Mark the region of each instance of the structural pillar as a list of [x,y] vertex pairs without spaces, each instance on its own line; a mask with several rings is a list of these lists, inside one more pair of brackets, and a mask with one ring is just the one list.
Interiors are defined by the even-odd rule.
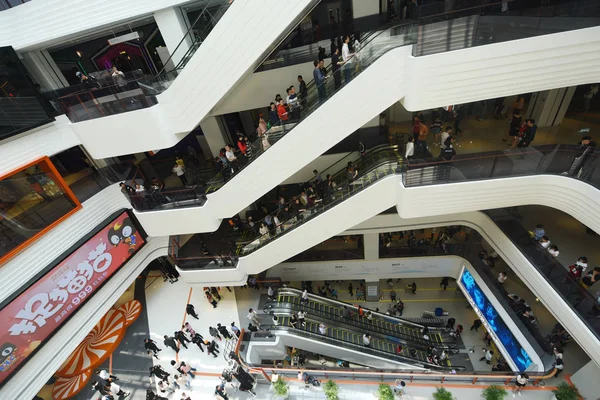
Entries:
[[[163,53],[157,48],[160,57],[167,70],[174,69],[190,48],[193,42],[191,35],[187,35],[188,25],[186,22],[187,17],[182,9],[178,7],[171,7],[154,13],[154,17],[167,48],[168,54]],[[167,61],[170,56],[171,59],[168,63]],[[182,43],[182,41],[185,35],[185,39]]]
[[34,80],[42,89],[47,91],[54,90],[69,86],[68,82],[50,55],[47,50],[36,50],[29,52],[20,54],[23,63]]
[[380,285],[380,283],[378,279],[374,279],[370,280],[366,280],[365,282],[365,286],[366,290],[365,297],[367,302],[375,302],[379,301]]
[[379,259],[379,233],[371,233],[363,235],[364,254],[365,261],[373,261]]
[[221,122],[220,117],[208,117],[200,122],[200,127],[203,133],[203,136],[197,136],[201,148],[205,155],[211,154],[214,157],[218,155],[221,148],[232,141],[227,134],[225,128]]
[[576,87],[563,88],[537,92],[532,95],[530,103],[527,109],[527,118],[534,118],[538,127],[546,127],[559,125],[562,121],[573,97]]

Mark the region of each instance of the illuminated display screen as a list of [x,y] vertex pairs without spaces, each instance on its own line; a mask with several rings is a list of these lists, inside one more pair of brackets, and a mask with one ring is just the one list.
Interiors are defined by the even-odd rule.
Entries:
[[118,271],[145,243],[128,214],[124,212],[39,279],[0,311],[0,386],[22,364],[55,332],[86,302],[88,298]]
[[508,354],[521,372],[525,371],[532,362],[528,354],[520,345],[510,330],[503,321],[494,307],[477,284],[469,271],[465,269],[460,279],[464,288],[475,304],[491,328],[502,343]]

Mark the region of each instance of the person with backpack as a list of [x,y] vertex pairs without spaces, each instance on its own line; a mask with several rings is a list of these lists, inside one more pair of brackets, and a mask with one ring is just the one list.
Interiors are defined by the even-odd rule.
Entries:
[[446,139],[440,152],[439,160],[443,162],[438,163],[437,168],[438,170],[437,179],[444,181],[449,179],[451,170],[451,163],[452,159],[456,156],[456,152],[453,146],[455,140],[454,136],[448,136]]

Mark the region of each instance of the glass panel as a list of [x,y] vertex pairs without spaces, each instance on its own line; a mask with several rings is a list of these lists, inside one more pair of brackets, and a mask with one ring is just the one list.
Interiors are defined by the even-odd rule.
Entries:
[[529,175],[548,174],[565,176],[581,180],[598,188],[600,183],[600,168],[599,156],[595,148],[584,145],[542,145],[542,146],[518,148],[476,154],[458,155],[448,162],[437,158],[408,160],[404,184],[408,187],[487,179]]
[[65,217],[80,208],[80,204],[70,191],[49,161],[45,159],[3,178],[0,182],[0,260],[4,261],[19,251]]
[[[418,45],[413,48],[413,56],[420,56],[477,46],[584,28],[600,25],[600,4],[595,0],[555,1],[551,2],[540,2],[529,0],[493,1],[480,14],[465,16],[449,21],[447,17],[443,15],[434,16],[425,20],[426,24],[421,22],[418,31]],[[443,3],[437,3],[429,7],[435,7],[440,4],[443,8]],[[438,10],[431,13],[438,13],[444,11]]]
[[528,229],[522,226],[517,219],[503,215],[501,216],[489,211],[488,215],[526,257],[530,262],[547,280],[554,289],[572,308],[580,318],[599,339],[600,337],[600,292],[590,284],[600,272],[600,268],[589,267],[582,276],[578,278],[570,272],[569,266],[562,265],[558,260],[550,255],[546,249],[533,239]]
[[31,82],[23,65],[12,47],[2,47],[0,51],[0,140],[23,132],[53,120],[51,116],[49,104],[39,94]]
[[[401,172],[401,161],[398,146],[390,146],[384,145],[373,148],[361,158],[350,165],[353,172],[349,172],[349,165],[330,176],[331,185],[313,183],[309,189],[301,194],[297,199],[293,199],[288,203],[279,204],[275,211],[260,220],[254,221],[248,226],[239,228],[237,235],[221,241],[225,249],[231,243],[230,247],[222,252],[240,257],[258,249],[340,203],[382,178]],[[351,237],[342,237],[323,244],[329,249],[325,250],[319,246],[303,255],[299,255],[288,261],[309,261],[329,259],[364,259],[364,254],[362,242]],[[202,242],[201,235],[193,235],[198,240],[198,244],[191,246],[191,254],[186,257],[201,257],[205,255],[199,251]],[[192,262],[185,268],[195,268]],[[331,251],[331,246],[337,247]]]

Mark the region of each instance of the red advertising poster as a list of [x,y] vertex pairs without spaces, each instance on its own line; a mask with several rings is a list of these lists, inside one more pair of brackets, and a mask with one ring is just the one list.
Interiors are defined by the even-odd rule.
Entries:
[[52,269],[0,311],[0,385],[41,345],[107,280],[138,250],[146,243],[125,211],[103,229]]

